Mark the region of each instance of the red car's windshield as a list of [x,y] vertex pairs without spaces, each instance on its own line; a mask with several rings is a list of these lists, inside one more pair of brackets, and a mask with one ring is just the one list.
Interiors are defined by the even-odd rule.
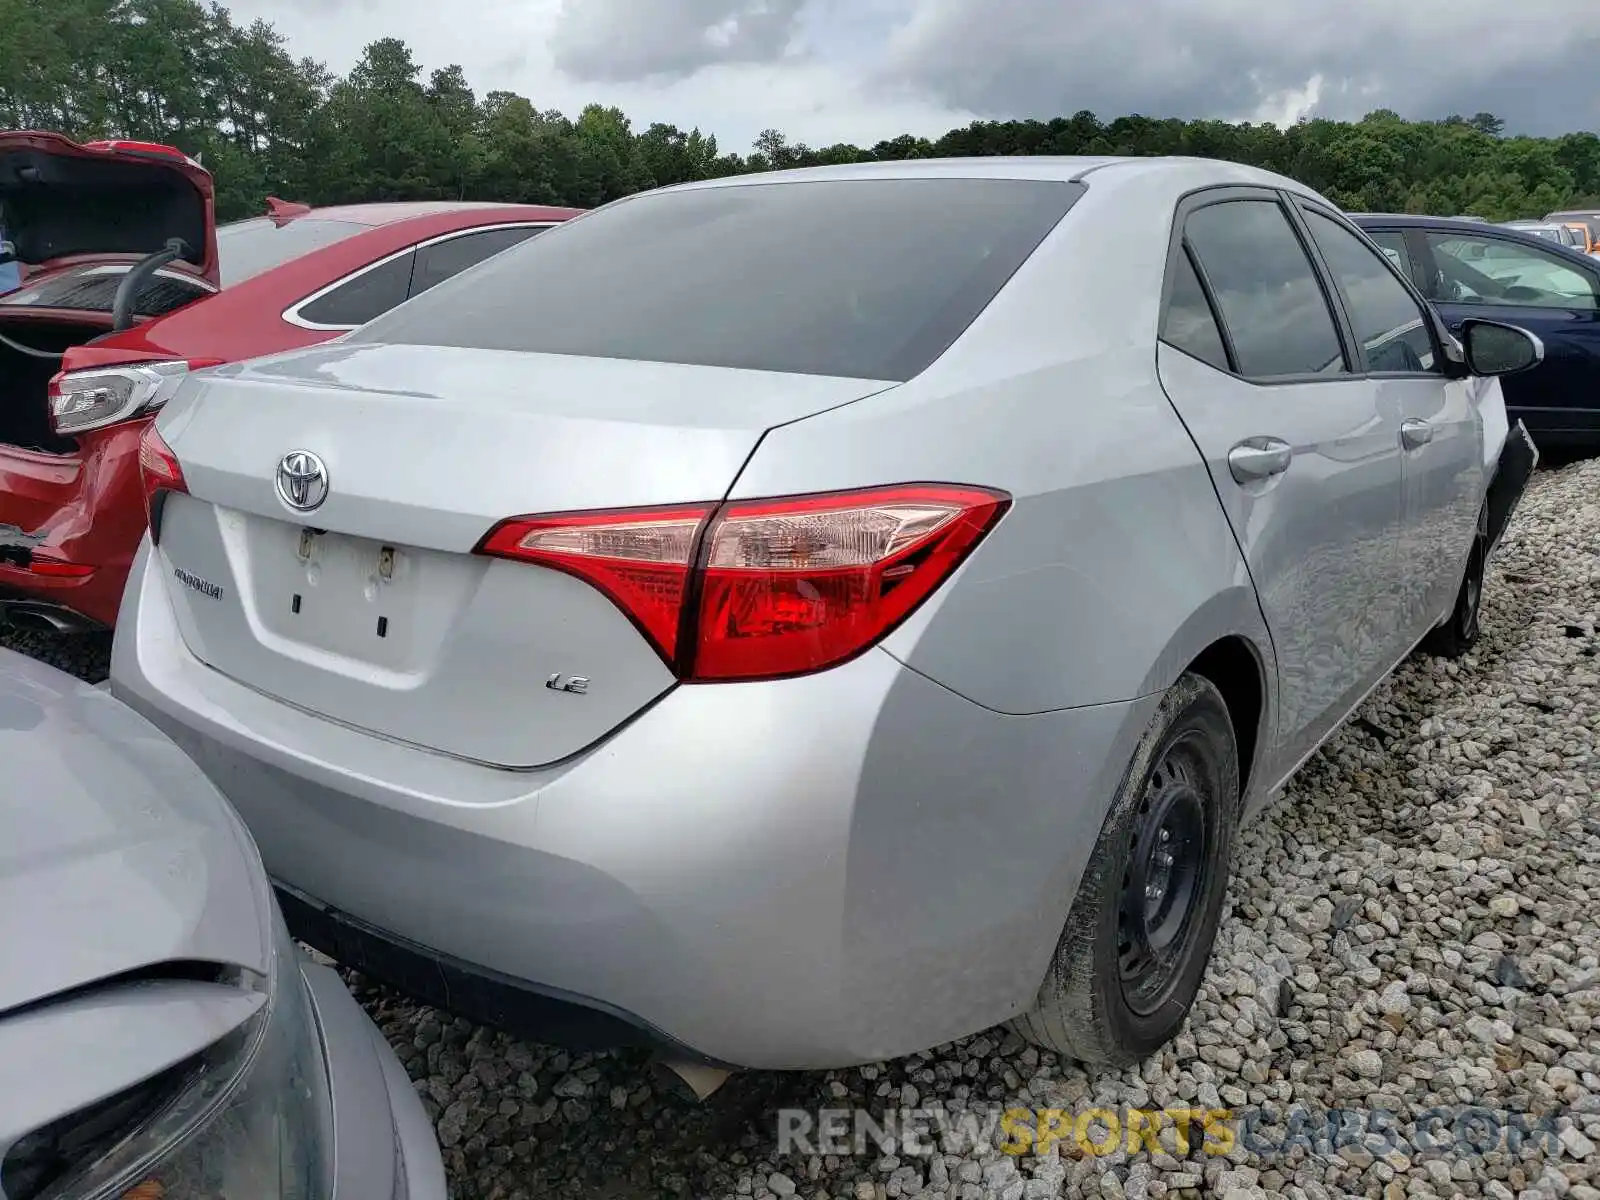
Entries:
[[368,225],[354,222],[305,217],[296,218],[280,225],[267,217],[257,217],[220,226],[217,231],[220,281],[223,287],[231,286],[303,255],[341,241],[372,228]]

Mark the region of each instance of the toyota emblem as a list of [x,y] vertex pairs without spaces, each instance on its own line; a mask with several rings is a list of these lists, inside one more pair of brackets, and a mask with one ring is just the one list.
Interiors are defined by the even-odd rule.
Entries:
[[329,483],[326,466],[316,454],[306,450],[294,450],[285,455],[281,460],[276,473],[276,491],[279,498],[291,509],[302,512],[313,510],[323,503],[328,493]]

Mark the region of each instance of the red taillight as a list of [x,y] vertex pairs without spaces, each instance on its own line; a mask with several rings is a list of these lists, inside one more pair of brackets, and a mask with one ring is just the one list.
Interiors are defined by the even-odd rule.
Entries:
[[806,673],[839,664],[879,642],[943,582],[998,520],[1011,502],[1006,494],[988,489],[942,484],[912,484],[803,497],[511,519],[486,535],[479,552],[549,566],[568,572],[599,588],[637,624],[681,680],[699,682],[774,678]]
[[486,536],[478,548],[480,553],[534,563],[570,573],[602,591],[630,618],[670,665],[676,658],[679,626],[698,532],[714,506],[709,504],[513,519],[502,523]]
[[938,485],[913,485],[774,501],[738,502],[723,506],[708,534],[691,677],[708,680],[766,678],[804,673],[844,661],[876,643],[902,621],[948,577],[1005,510],[1009,498],[984,489]]
[[32,556],[27,569],[32,575],[56,578],[85,578],[94,573],[95,568],[91,565],[71,562],[56,558],[41,555],[36,552]]
[[159,516],[162,499],[167,492],[187,493],[188,489],[181,467],[176,457],[160,435],[153,422],[144,429],[139,445],[139,465],[146,511],[153,538],[159,539]]
[[0,568],[25,572],[36,577],[57,578],[86,578],[94,573],[95,567],[91,565],[71,562],[38,551],[16,556],[12,562],[0,558]]

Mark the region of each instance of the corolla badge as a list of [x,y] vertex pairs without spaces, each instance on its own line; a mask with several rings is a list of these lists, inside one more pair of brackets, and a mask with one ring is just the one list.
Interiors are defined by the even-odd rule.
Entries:
[[295,511],[311,511],[323,503],[329,491],[328,473],[325,464],[316,454],[306,450],[293,450],[282,457],[276,472],[276,492],[281,501]]

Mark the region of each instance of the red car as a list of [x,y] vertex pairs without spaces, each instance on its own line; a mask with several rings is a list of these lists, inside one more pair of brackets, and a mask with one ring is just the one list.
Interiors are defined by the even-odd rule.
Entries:
[[0,611],[13,624],[72,632],[111,627],[145,520],[138,456],[141,432],[189,370],[327,341],[512,244],[578,214],[576,209],[462,202],[386,203],[320,208],[269,200],[269,215],[216,227],[211,176],[198,163],[170,147],[126,142],[76,144],[58,134],[0,132],[0,280],[13,276],[0,300]]

